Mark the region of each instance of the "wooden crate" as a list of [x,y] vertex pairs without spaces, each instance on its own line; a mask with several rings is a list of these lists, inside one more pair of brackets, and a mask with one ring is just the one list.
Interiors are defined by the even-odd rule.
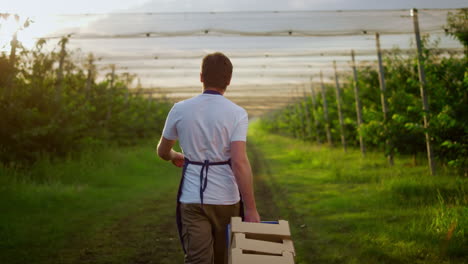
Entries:
[[288,221],[282,220],[271,222],[252,223],[248,222],[242,222],[241,217],[233,217],[227,231],[229,252],[229,264],[294,264],[295,251],[291,237],[289,225]]
[[246,234],[240,233],[234,233],[232,240],[231,248],[236,249],[246,250],[250,252],[254,252],[262,254],[276,254],[280,255],[284,252],[291,252],[295,257],[295,251],[292,240],[288,239],[281,239],[280,241],[274,240],[276,241],[269,241],[254,239],[249,238]]
[[242,233],[246,234],[251,238],[258,238],[262,240],[277,239],[291,239],[291,235],[288,221],[282,220],[275,222],[264,222],[260,223],[242,222],[242,219],[239,217],[232,217],[230,227],[230,233]]
[[285,252],[281,255],[273,255],[251,254],[253,253],[237,248],[233,248],[231,252],[229,259],[229,264],[294,264],[294,259],[293,254],[289,252]]

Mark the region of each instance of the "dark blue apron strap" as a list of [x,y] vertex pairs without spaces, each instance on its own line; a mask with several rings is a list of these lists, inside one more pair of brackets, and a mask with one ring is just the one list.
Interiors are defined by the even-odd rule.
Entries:
[[177,225],[180,242],[182,246],[184,253],[186,253],[186,251],[185,246],[183,242],[182,231],[182,221],[181,216],[180,199],[182,192],[182,188],[185,176],[185,173],[189,164],[189,160],[185,159],[183,168],[182,170],[182,174],[178,190],[177,197],[176,216],[176,223]]
[[206,189],[208,180],[208,171],[210,164],[208,160],[205,160],[200,171],[200,190],[199,192],[200,196],[200,200],[202,208],[204,203],[203,200],[203,194]]

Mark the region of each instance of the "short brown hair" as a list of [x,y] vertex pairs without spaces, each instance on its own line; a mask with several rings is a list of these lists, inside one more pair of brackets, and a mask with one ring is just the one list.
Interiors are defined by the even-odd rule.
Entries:
[[202,75],[203,79],[204,87],[211,87],[216,88],[225,89],[230,82],[232,75],[233,66],[229,58],[222,53],[217,52],[215,53],[209,54],[204,57],[202,63]]

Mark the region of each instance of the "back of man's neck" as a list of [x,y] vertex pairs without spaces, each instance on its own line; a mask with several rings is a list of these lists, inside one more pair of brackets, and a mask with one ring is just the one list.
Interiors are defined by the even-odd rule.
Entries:
[[208,90],[217,92],[221,94],[222,95],[224,95],[225,91],[226,90],[218,88],[212,87],[206,87],[208,88],[204,88],[203,91],[204,92]]

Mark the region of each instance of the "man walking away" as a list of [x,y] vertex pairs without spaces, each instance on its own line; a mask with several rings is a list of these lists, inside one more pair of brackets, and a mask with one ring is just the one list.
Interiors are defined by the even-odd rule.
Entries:
[[[203,84],[203,93],[189,99],[176,103],[169,112],[161,138],[157,148],[158,155],[163,159],[171,162],[175,165],[182,168],[182,175],[177,198],[177,224],[180,238],[185,255],[185,264],[222,264],[227,262],[226,228],[232,216],[244,216],[244,221],[253,222],[260,222],[260,217],[257,211],[253,190],[252,175],[250,164],[246,152],[246,138],[248,126],[248,117],[246,111],[223,96],[231,80],[233,67],[228,57],[218,52],[203,57],[200,80]],[[172,150],[177,139],[184,154]]]

